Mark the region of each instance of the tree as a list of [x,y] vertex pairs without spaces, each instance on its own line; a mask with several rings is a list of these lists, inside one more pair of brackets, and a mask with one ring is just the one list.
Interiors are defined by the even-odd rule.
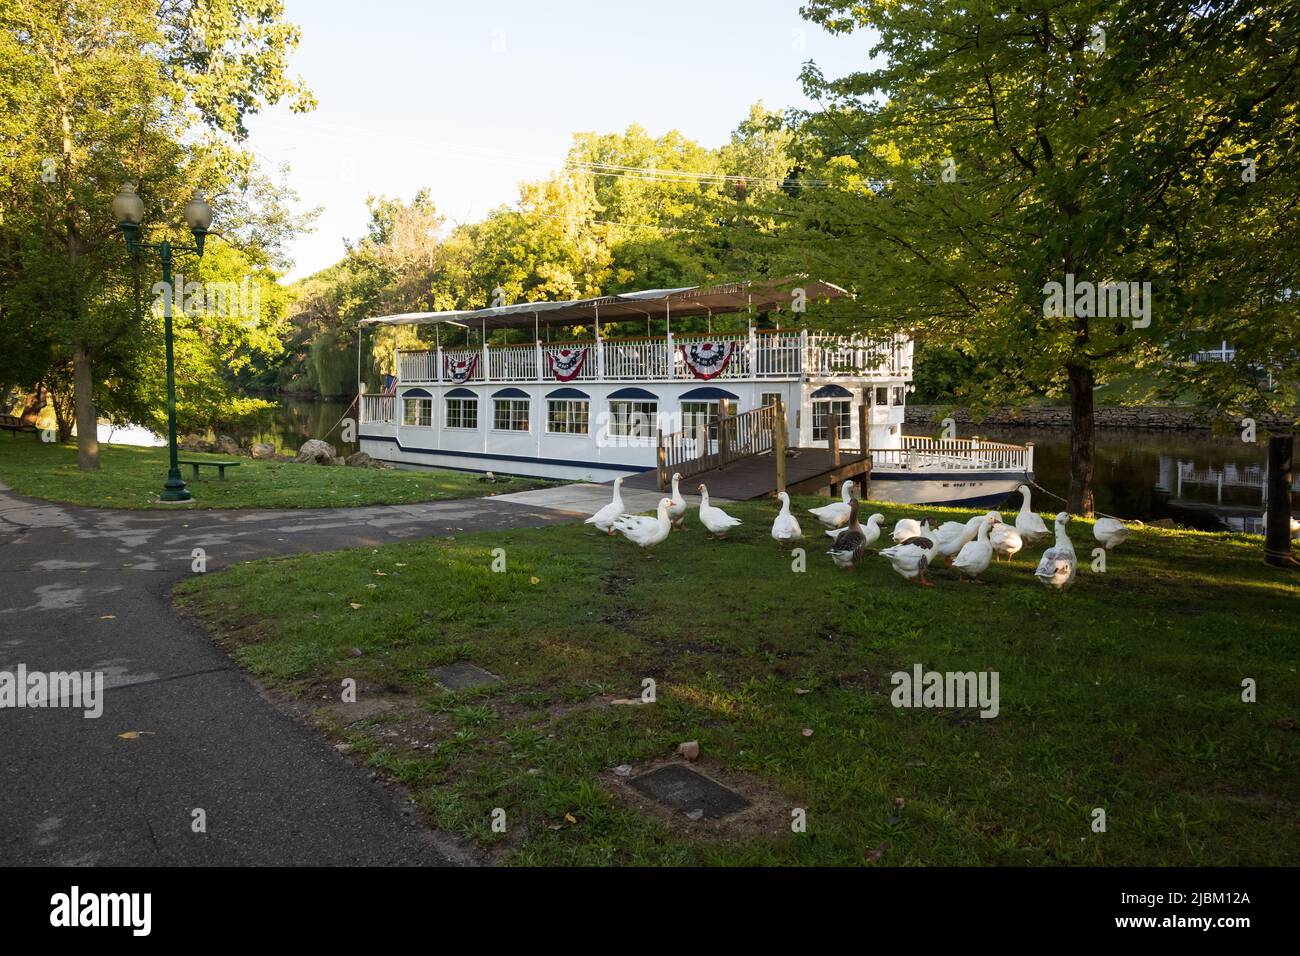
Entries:
[[[981,366],[955,398],[983,408],[1037,394],[1068,394],[1072,415],[1070,510],[1092,514],[1093,390],[1109,373],[1132,367],[1170,368],[1185,363],[1188,342],[1207,331],[1257,322],[1275,327],[1282,304],[1261,291],[1274,285],[1233,260],[1255,243],[1262,198],[1238,178],[1248,151],[1278,157],[1293,149],[1297,76],[1295,3],[1259,5],[1231,0],[1190,5],[1169,0],[1038,0],[1002,8],[949,1],[814,0],[804,15],[835,33],[874,28],[883,65],[831,80],[808,64],[804,83],[825,108],[799,118],[799,155],[829,186],[801,192],[792,237],[800,265],[855,288],[869,323],[923,333],[928,341],[976,358]],[[1272,189],[1294,198],[1297,172],[1272,166]],[[1274,255],[1295,257],[1294,229],[1286,216]],[[1224,269],[1234,278],[1213,295],[1208,283]],[[1270,356],[1279,357],[1277,332],[1268,332]]]
[[246,132],[243,119],[263,106],[290,97],[296,109],[311,108],[310,93],[285,75],[286,58],[297,42],[297,29],[284,22],[279,0],[4,0],[0,4],[0,86],[27,123],[4,127],[9,212],[5,222],[6,271],[24,288],[3,307],[6,319],[42,303],[57,361],[67,355],[73,370],[80,468],[97,469],[95,365],[111,356],[127,361],[142,348],[143,313],[130,294],[141,291],[107,214],[107,204],[125,178],[139,183],[150,223],[169,223],[197,183],[220,187],[247,173],[247,159],[222,141],[199,137],[202,128],[238,141]]

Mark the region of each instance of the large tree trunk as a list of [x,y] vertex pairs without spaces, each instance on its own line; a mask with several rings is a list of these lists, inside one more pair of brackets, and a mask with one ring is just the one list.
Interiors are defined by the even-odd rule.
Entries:
[[93,380],[91,360],[89,350],[85,343],[79,343],[74,353],[74,393],[78,451],[78,466],[82,471],[98,470],[100,466],[97,436],[97,417],[93,400]]
[[1067,364],[1071,409],[1071,437],[1070,460],[1071,473],[1067,507],[1072,514],[1092,518],[1094,511],[1093,484],[1094,434],[1094,373],[1090,366]]
[[1292,513],[1293,456],[1294,437],[1290,434],[1270,436],[1268,454],[1266,526],[1265,545],[1265,563],[1280,567],[1294,567],[1297,563],[1291,553],[1290,524]]

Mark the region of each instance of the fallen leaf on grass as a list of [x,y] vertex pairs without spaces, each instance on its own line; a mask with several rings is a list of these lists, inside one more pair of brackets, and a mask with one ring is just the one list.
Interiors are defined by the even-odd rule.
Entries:
[[802,735],[805,737],[811,737],[814,732],[811,728],[804,728],[802,731]]
[[362,605],[354,602],[349,605],[351,609],[361,609]]
[[571,824],[575,824],[579,821],[570,813],[566,813],[564,819]]
[[877,847],[866,852],[865,856],[868,861],[876,862],[881,859],[890,846],[888,842],[884,842]]

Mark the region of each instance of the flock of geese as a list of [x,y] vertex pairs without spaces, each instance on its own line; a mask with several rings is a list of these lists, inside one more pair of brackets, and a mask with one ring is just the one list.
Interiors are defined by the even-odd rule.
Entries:
[[[964,522],[950,521],[938,524],[931,518],[898,520],[892,532],[893,545],[878,551],[905,580],[927,585],[926,570],[940,557],[959,573],[959,580],[982,583],[980,575],[1000,557],[1010,561],[1016,553],[1050,536],[1042,516],[1031,511],[1030,487],[1019,485],[1022,503],[1013,523],[1005,523],[1000,513],[993,510]],[[621,495],[622,477],[614,480],[613,500],[585,521],[608,535],[619,533],[647,552],[666,539],[674,528],[683,530],[688,505],[680,490],[681,474],[673,474],[671,496],[660,499],[655,517],[626,514]],[[827,553],[839,568],[853,569],[881,537],[884,515],[875,513],[861,524],[855,482],[843,482],[841,500],[810,510],[833,542]],[[1071,516],[1061,511],[1054,519],[1054,542],[1044,552],[1034,574],[1046,586],[1062,589],[1074,582],[1079,558],[1065,529]],[[712,539],[720,539],[743,522],[710,503],[707,487],[701,483],[698,517]],[[780,492],[781,509],[772,524],[771,536],[784,546],[803,541],[803,530],[792,511],[788,493]],[[1108,551],[1128,538],[1129,528],[1117,519],[1101,516],[1094,525],[1094,538]]]

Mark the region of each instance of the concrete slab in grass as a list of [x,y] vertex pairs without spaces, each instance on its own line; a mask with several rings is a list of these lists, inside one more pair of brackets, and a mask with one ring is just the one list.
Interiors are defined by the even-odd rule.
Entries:
[[631,779],[627,782],[633,789],[667,807],[687,814],[700,813],[706,819],[719,819],[744,809],[751,804],[745,797],[683,764],[669,764]]
[[475,688],[499,683],[501,678],[478,666],[468,662],[460,662],[431,669],[429,673],[445,689],[455,691]]

